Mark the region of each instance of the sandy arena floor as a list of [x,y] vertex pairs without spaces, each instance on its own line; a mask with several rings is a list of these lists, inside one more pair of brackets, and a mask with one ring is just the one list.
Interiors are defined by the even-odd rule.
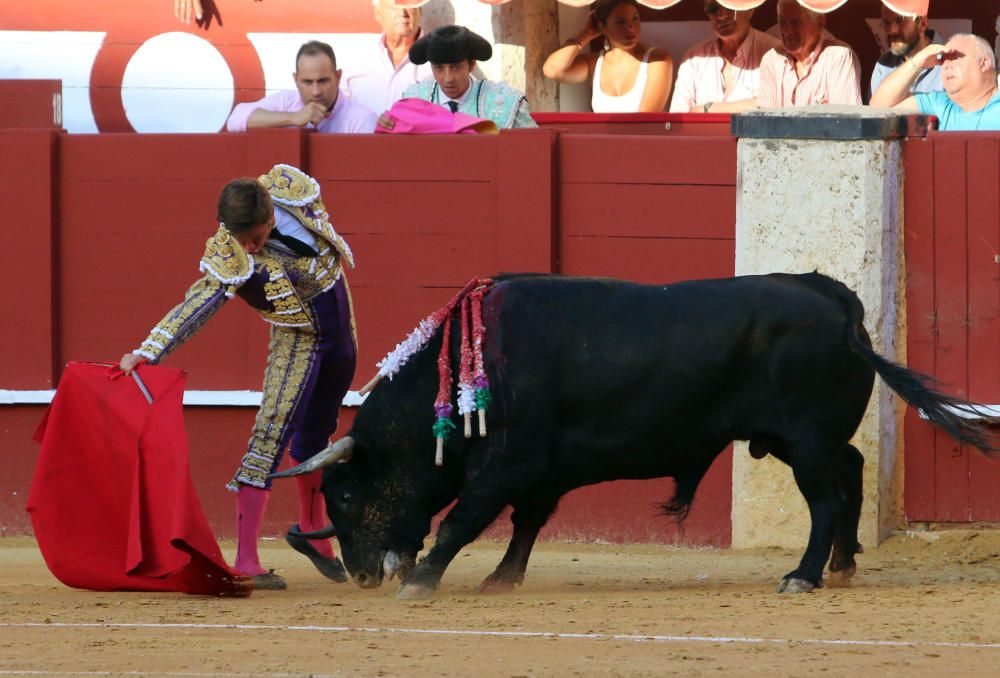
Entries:
[[[502,556],[503,544],[482,541],[462,552],[449,569],[436,599],[408,604],[394,599],[395,583],[367,593],[351,584],[336,585],[324,581],[304,558],[277,541],[264,544],[264,560],[288,578],[287,592],[257,592],[249,599],[197,598],[178,594],[96,593],[65,588],[49,574],[32,539],[0,539],[0,675],[306,676],[449,676],[702,675],[726,672],[736,675],[844,675],[875,671],[883,675],[984,675],[1000,673],[1000,532],[933,532],[897,537],[859,557],[860,570],[851,587],[797,595],[775,595],[776,581],[796,564],[799,554],[779,549],[741,552],[579,544],[539,544],[532,559],[525,585],[512,595],[480,596],[474,588]],[[234,544],[222,544],[229,558]]]

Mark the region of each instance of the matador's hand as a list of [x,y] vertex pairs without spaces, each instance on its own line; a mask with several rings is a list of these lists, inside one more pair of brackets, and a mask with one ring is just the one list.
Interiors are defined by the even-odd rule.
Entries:
[[147,361],[142,357],[131,353],[127,353],[121,359],[119,365],[120,369],[127,375],[131,373],[138,366]]

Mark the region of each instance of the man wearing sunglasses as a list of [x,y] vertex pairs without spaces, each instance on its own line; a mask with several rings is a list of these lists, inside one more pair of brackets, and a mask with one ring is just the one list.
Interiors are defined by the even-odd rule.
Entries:
[[782,44],[765,55],[761,63],[759,105],[762,109],[822,104],[861,105],[860,79],[860,65],[856,55],[850,46],[825,32],[826,15],[806,9],[796,0],[778,0],[777,12]]
[[[1000,93],[998,89],[996,59],[991,45],[983,38],[970,34],[956,34],[944,45],[931,44],[920,51],[903,66],[888,75],[874,94],[870,103],[874,106],[890,106],[901,111],[933,115],[938,118],[938,129],[944,131],[973,131],[1000,130]],[[940,62],[944,91],[910,94],[910,87],[921,71],[931,67]]]
[[[871,79],[870,92],[874,93],[887,75],[909,61],[915,55],[930,44],[941,44],[935,31],[928,28],[926,4],[922,7],[924,15],[898,13],[883,3],[881,13],[881,23],[887,39],[889,50],[878,58]],[[921,70],[911,86],[911,92],[931,92],[943,89],[940,66],[936,63],[930,68]]]
[[767,51],[780,44],[778,40],[750,26],[753,10],[736,11],[725,8],[715,0],[704,0],[704,10],[715,36],[691,48],[685,55],[679,69],[669,112],[738,112],[755,107],[755,98],[759,91],[759,71],[761,60]]

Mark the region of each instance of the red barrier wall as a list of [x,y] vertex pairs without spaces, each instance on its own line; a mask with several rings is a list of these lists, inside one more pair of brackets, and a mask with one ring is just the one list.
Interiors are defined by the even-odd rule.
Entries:
[[[987,404],[1000,404],[1000,287],[997,283],[1000,254],[1000,133],[931,133],[926,140],[905,142],[905,247],[907,272],[908,366],[939,379],[943,390]],[[907,520],[943,522],[1000,521],[1000,464],[988,460],[976,450],[958,444],[909,409],[905,424],[905,509]]]
[[[654,284],[697,278],[732,276],[735,264],[734,230],[736,201],[735,179],[736,140],[729,136],[691,137],[572,134],[560,137],[558,226],[559,272],[570,275],[603,275]],[[561,511],[588,515],[594,530],[621,535],[628,540],[728,545],[731,540],[731,450],[720,457],[704,479],[685,526],[685,534],[678,533],[675,523],[656,516],[655,505],[672,496],[673,482],[621,482],[578,490],[562,502]]]
[[[404,137],[313,135],[294,129],[235,135],[62,135],[50,133],[3,133],[11,153],[0,197],[32,205],[20,225],[5,219],[0,236],[20,246],[15,279],[33,282],[16,302],[22,330],[0,334],[0,355],[24,357],[2,362],[4,389],[48,389],[66,360],[114,360],[137,343],[198,275],[197,264],[205,239],[215,230],[215,202],[220,186],[235,176],[259,174],[277,161],[298,165],[318,178],[335,225],[352,246],[359,268],[349,276],[360,329],[360,361],[354,389],[370,378],[376,362],[424,316],[444,303],[471,277],[501,271],[553,271],[579,275],[610,275],[650,282],[732,275],[736,141],[726,136],[687,138],[612,135],[585,137],[542,128],[486,137]],[[670,497],[669,481],[607,483],[567,497],[542,537],[729,545],[730,461],[726,454],[709,475],[682,536],[655,506]],[[188,370],[190,390],[258,389],[266,351],[266,327],[244,304],[230,302],[199,336],[170,357],[169,364]],[[223,490],[246,443],[253,409],[188,407],[185,413],[196,485],[213,527],[220,537],[233,537],[233,498]],[[0,440],[13,467],[4,482],[13,484],[0,502],[0,523],[9,534],[31,530],[23,507],[37,449],[29,440],[43,407],[0,406]],[[277,489],[264,531],[278,535],[295,517],[291,485]],[[346,409],[340,431],[346,431],[353,411]],[[507,526],[498,524],[490,534],[505,534]]]

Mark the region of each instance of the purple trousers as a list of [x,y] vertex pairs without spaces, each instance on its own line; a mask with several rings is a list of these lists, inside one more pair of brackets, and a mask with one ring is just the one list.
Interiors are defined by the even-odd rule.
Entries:
[[267,475],[277,469],[289,444],[292,458],[298,463],[306,460],[325,448],[336,428],[340,406],[353,378],[356,365],[356,353],[352,331],[350,302],[345,283],[342,279],[333,288],[312,298],[305,304],[314,322],[312,327],[292,327],[272,326],[268,360],[262,391],[262,402],[255,421],[247,452],[229,488],[237,491],[239,483],[262,488],[271,487]]

